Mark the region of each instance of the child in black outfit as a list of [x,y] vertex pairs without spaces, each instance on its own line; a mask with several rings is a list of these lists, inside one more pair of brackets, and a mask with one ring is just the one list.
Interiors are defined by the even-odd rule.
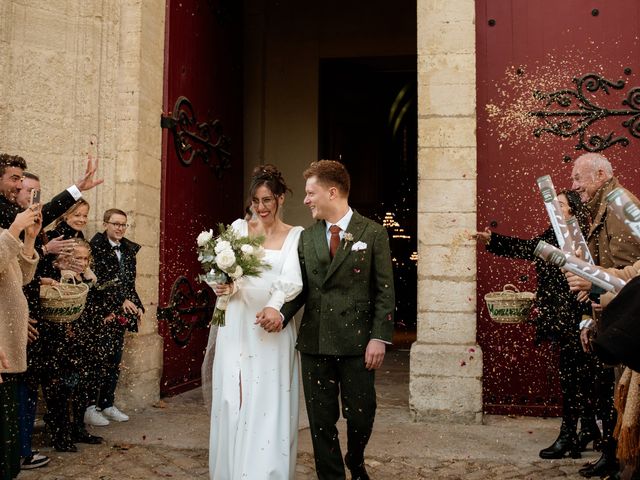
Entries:
[[89,398],[90,403],[85,414],[85,422],[94,425],[105,425],[112,421],[126,421],[130,418],[114,405],[115,392],[119,376],[124,340],[124,330],[137,331],[138,322],[145,310],[135,287],[136,273],[136,256],[141,246],[123,237],[128,227],[126,213],[118,209],[110,209],[105,212],[103,219],[104,232],[97,233],[91,240],[91,246],[94,258],[94,270],[98,280],[96,291],[96,308],[91,312],[94,316],[94,323],[100,330],[95,336],[97,343],[93,352],[102,356],[103,373],[96,398]]

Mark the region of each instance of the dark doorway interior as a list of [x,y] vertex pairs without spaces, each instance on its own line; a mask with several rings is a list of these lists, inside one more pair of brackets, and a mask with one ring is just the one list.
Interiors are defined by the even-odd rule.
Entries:
[[417,317],[417,83],[416,56],[336,59],[322,60],[320,66],[319,158],[336,159],[342,161],[350,171],[352,179],[350,203],[359,212],[385,225],[389,233],[394,265],[396,298],[396,318],[394,346],[406,347],[415,340]]

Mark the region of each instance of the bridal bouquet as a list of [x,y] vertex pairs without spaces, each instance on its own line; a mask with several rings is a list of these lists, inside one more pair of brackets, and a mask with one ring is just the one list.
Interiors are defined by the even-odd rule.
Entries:
[[[264,237],[251,238],[247,236],[239,236],[232,226],[218,225],[219,234],[215,238],[212,230],[201,232],[197,238],[198,259],[206,273],[199,275],[199,279],[211,285],[234,282],[244,276],[259,276],[263,270],[269,266],[264,260],[264,249],[262,245]],[[222,295],[217,298],[212,321],[212,325],[224,326],[226,309],[231,295]]]

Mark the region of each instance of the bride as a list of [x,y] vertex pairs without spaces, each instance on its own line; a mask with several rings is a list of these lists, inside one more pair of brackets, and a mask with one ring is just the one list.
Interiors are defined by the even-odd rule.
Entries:
[[280,308],[283,303],[292,299],[302,290],[302,280],[297,251],[298,242],[302,227],[293,227],[284,223],[279,214],[288,188],[279,171],[272,165],[264,165],[254,169],[250,191],[252,220],[235,220],[232,226],[241,235],[264,236],[265,259],[271,267],[258,276],[241,278],[236,284],[219,284],[214,287],[216,295],[232,294],[226,312],[226,324],[217,330],[213,368],[209,462],[210,478],[218,480],[255,479],[294,479],[296,466],[298,419],[298,359],[295,353],[296,330],[294,325],[283,328]]

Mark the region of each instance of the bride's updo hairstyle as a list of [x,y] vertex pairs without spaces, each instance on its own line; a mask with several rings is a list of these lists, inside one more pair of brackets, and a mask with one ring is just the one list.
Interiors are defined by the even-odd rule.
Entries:
[[[264,186],[270,190],[270,191],[276,199],[286,194],[287,192],[292,193],[292,191],[286,184],[280,171],[273,164],[266,164],[255,167],[252,173],[251,183],[249,189],[249,194],[248,203],[246,209],[247,216],[252,216],[252,201],[259,187]],[[276,215],[279,207],[278,202],[276,202]]]

